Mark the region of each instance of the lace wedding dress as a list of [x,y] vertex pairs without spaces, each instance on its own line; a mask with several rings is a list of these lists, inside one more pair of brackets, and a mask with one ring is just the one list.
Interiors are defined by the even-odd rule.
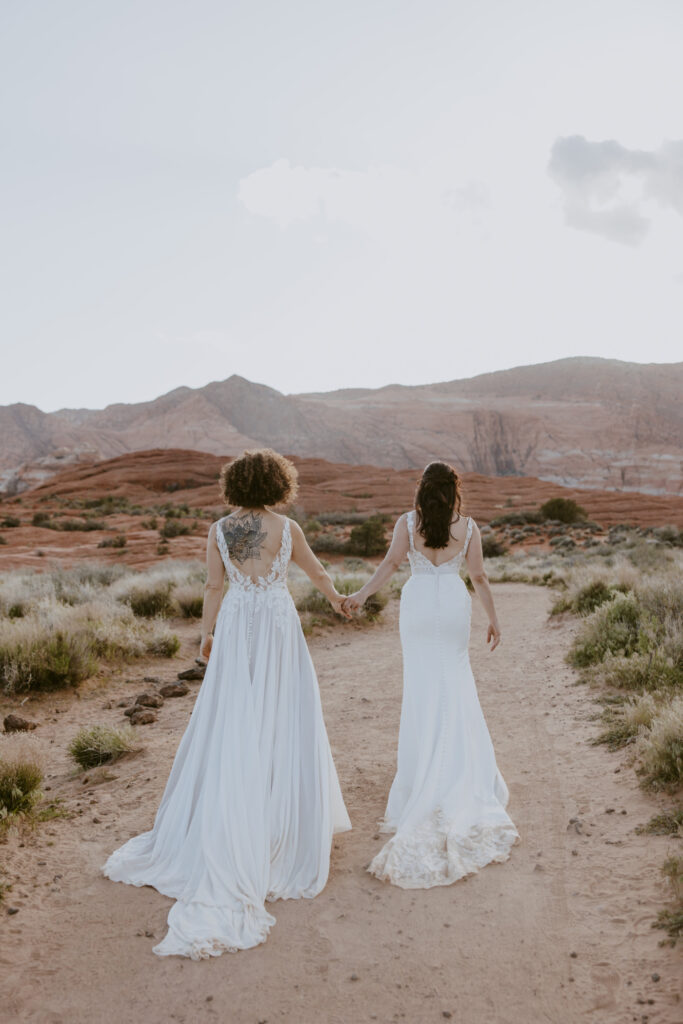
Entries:
[[402,589],[399,624],[404,672],[397,769],[380,832],[395,833],[367,867],[371,873],[404,888],[423,888],[449,884],[495,861],[505,861],[519,835],[505,809],[509,792],[497,765],[488,729],[480,705],[468,655],[471,609],[471,598],[459,571],[473,531],[470,517],[463,549],[451,559],[437,567],[414,546],[415,510],[407,514],[411,576]]
[[231,561],[223,528],[225,517],[217,522],[216,538],[231,585],[218,611],[209,663],[187,727],[182,736],[151,831],[135,836],[110,855],[101,870],[108,878],[138,886],[149,885],[178,901],[169,909],[167,934],[152,950],[160,956],[176,954],[198,959],[255,946],[264,941],[276,919],[265,909],[265,901],[316,896],[327,883],[332,833],[351,829],[325,730],[316,674],[286,582],[291,552],[290,520],[285,519],[279,552],[266,575],[255,580],[241,573]]

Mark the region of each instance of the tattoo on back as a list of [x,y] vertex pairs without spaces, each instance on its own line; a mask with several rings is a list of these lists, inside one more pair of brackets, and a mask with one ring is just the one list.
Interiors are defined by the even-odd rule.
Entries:
[[230,558],[240,564],[251,558],[259,560],[261,548],[267,536],[267,532],[262,531],[262,516],[252,513],[248,513],[238,518],[227,518],[223,524],[223,531],[228,547]]

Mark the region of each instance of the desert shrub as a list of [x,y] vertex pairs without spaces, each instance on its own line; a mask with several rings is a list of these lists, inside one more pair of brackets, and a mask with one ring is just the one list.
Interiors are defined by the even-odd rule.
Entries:
[[199,582],[176,586],[173,592],[173,600],[178,609],[179,613],[186,618],[201,618],[203,611],[204,592],[202,584]]
[[133,727],[129,725],[119,728],[97,725],[80,729],[69,745],[68,750],[74,761],[83,769],[89,769],[108,762],[112,762],[134,748],[135,740],[135,733]]
[[669,883],[673,898],[672,906],[660,912],[657,921],[652,926],[665,930],[669,937],[669,944],[674,946],[683,933],[683,856],[673,856],[667,859],[662,867],[662,872],[667,879]]
[[158,530],[158,519],[155,517],[151,517],[146,519],[142,520],[140,524],[143,529],[152,530]]
[[318,519],[312,518],[305,521],[303,528],[306,535],[309,536],[320,533],[323,529],[322,524]]
[[655,788],[670,787],[678,787],[683,781],[683,697],[677,697],[657,710],[648,729],[639,734],[638,751],[641,758],[643,775],[645,783]]
[[655,835],[672,835],[679,836],[683,835],[683,807],[679,807],[672,810],[654,815],[646,825],[636,827],[635,832],[641,834],[645,833]]
[[609,707],[603,717],[609,727],[596,738],[595,743],[604,743],[612,750],[618,749],[630,742],[636,737],[642,727],[650,727],[657,710],[657,705],[650,694],[646,694],[616,709]]
[[0,545],[5,545],[8,543],[7,542],[6,538],[2,535],[0,535]]
[[662,542],[675,547],[683,547],[683,532],[674,525],[664,525],[653,530],[653,535]]
[[317,516],[317,520],[323,525],[351,525],[363,523],[370,517],[370,513],[346,512],[330,512],[326,513],[321,513]]
[[570,665],[581,668],[602,661],[606,654],[623,654],[628,657],[638,648],[641,619],[641,612],[636,601],[632,595],[621,595],[602,605],[586,620],[574,639],[568,658]]
[[43,776],[42,770],[37,761],[29,757],[11,756],[0,759],[0,821],[6,819],[11,815],[25,812],[31,809],[40,795],[39,789]]
[[106,529],[106,524],[101,520],[70,517],[58,520],[53,520],[46,524],[52,529],[64,531],[93,531]]
[[50,690],[77,685],[97,669],[100,660],[119,663],[147,655],[174,656],[179,646],[179,640],[161,619],[139,621],[129,607],[110,601],[100,600],[72,608],[50,603],[18,621],[0,620],[0,683],[6,693],[34,690]]
[[545,519],[540,510],[520,510],[514,512],[503,514],[490,521],[489,525],[493,527],[501,525],[522,526],[526,524],[540,524]]
[[349,549],[350,553],[366,557],[386,553],[387,545],[384,523],[381,518],[372,516],[364,522],[353,526],[350,534]]
[[129,605],[135,615],[147,618],[158,616],[170,616],[173,612],[173,602],[171,597],[172,581],[161,579],[135,582],[121,599]]
[[15,516],[9,515],[0,520],[0,527],[7,528],[13,528],[21,526],[21,520]]
[[558,520],[564,523],[573,523],[586,518],[586,511],[572,499],[558,497],[547,500],[540,508],[540,513],[544,520]]
[[163,525],[159,531],[160,536],[167,539],[176,537],[182,535],[187,535],[191,533],[191,527],[187,524],[181,522],[174,518],[167,518]]
[[584,615],[588,614],[604,603],[612,599],[614,592],[603,580],[596,580],[581,588],[577,594],[572,605],[573,609],[579,614]]
[[486,558],[490,558],[499,557],[507,553],[507,549],[503,544],[503,543],[494,536],[486,534],[488,535],[482,535],[482,546],[483,556]]
[[312,549],[316,554],[346,554],[349,550],[349,542],[342,537],[335,534],[329,534],[321,533],[312,537],[309,542]]
[[38,511],[33,514],[31,522],[33,526],[38,527],[44,526],[50,521],[50,516],[48,512],[44,511]]
[[97,544],[99,548],[122,548],[126,546],[127,541],[124,534],[119,534],[112,537],[105,538]]

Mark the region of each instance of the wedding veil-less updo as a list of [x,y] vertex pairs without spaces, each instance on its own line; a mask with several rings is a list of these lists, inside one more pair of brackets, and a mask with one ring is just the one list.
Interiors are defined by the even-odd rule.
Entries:
[[445,462],[435,461],[427,465],[418,484],[415,498],[416,520],[417,530],[424,539],[426,546],[432,548],[442,548],[447,547],[451,538],[450,529],[454,513],[460,518],[461,495],[460,490],[460,479],[454,468]]

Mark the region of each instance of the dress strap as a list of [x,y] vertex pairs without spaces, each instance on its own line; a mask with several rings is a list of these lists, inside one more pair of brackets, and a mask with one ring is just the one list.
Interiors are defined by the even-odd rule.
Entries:
[[414,538],[414,530],[415,518],[416,514],[414,509],[407,513],[406,518],[407,528],[408,526],[409,542],[411,551],[415,551]]
[[466,556],[471,536],[472,531],[473,521],[471,515],[468,518],[468,524],[466,534],[465,543],[463,549],[463,557]]

